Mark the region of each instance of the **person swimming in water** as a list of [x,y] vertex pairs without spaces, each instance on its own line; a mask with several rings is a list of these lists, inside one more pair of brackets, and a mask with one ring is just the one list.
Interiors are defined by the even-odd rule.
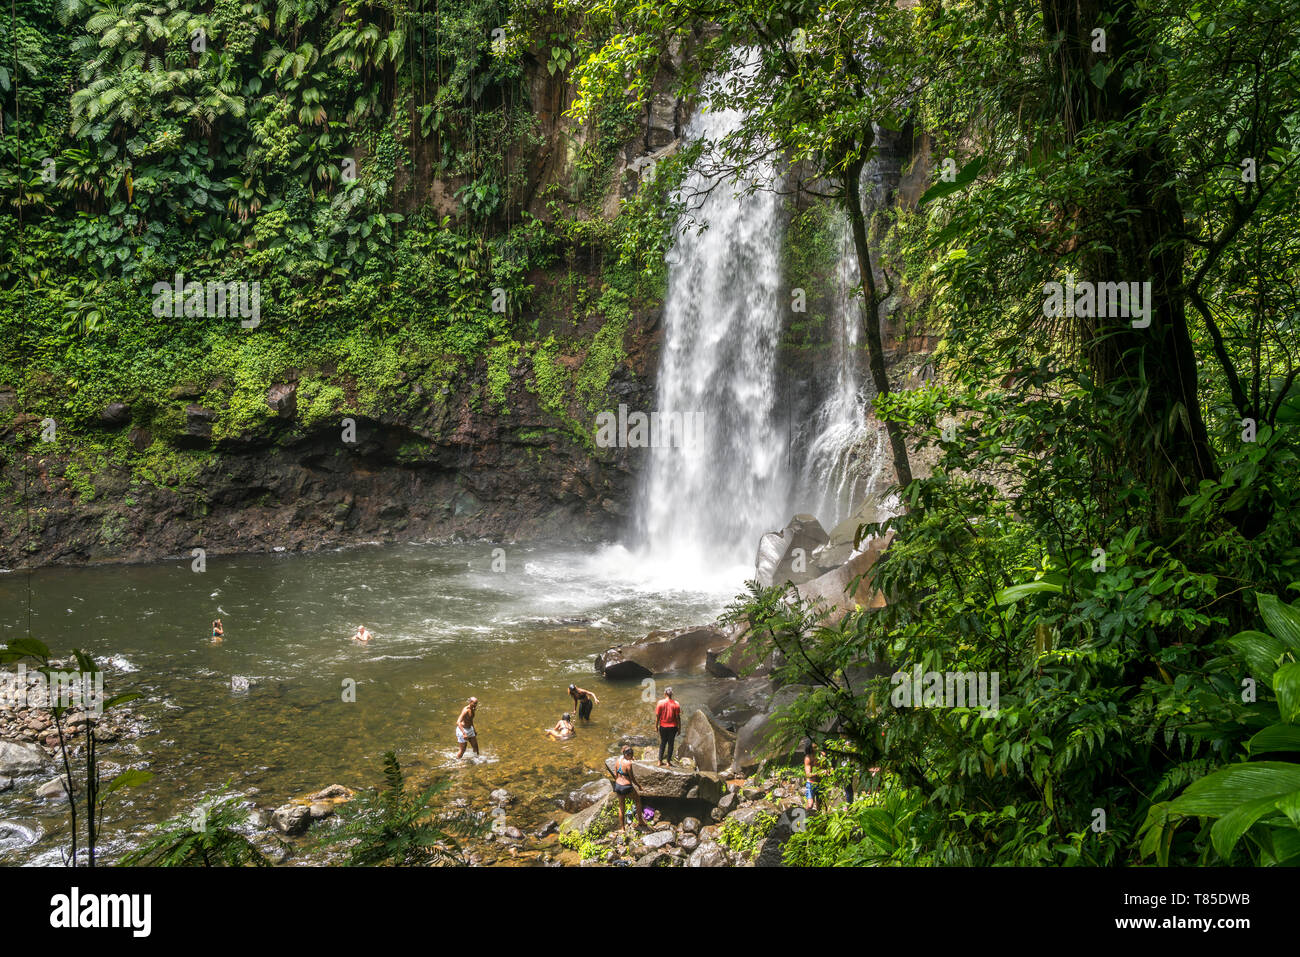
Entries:
[[356,631],[352,637],[355,640],[364,643],[369,642],[374,636],[366,629],[364,625],[358,625]]
[[212,642],[221,642],[224,637],[224,629],[221,619],[215,619],[212,624]]
[[553,729],[548,729],[544,732],[556,741],[565,740],[574,737],[576,732],[572,723],[572,715],[569,713],[564,713]]

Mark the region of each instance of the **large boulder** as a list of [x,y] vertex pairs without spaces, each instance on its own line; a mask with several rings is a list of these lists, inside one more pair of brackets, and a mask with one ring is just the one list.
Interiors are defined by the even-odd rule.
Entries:
[[48,759],[41,749],[33,745],[9,741],[0,741],[0,775],[8,777],[17,777],[39,773],[48,765]]
[[[829,533],[827,542],[813,551],[813,561],[823,573],[843,565],[858,552],[855,542],[858,528],[862,525],[884,521],[894,513],[876,496],[869,496],[854,511],[851,515],[834,526]],[[862,550],[869,548],[871,543],[865,542]]]
[[[783,850],[796,828],[796,817],[788,810],[781,813],[771,831],[759,843],[755,851],[754,862],[755,866],[762,867],[784,866]],[[802,815],[802,809],[798,807],[795,811],[797,815]]]
[[774,712],[788,704],[801,692],[807,690],[805,686],[789,685],[780,689],[772,699],[769,711],[754,716],[744,723],[737,732],[732,764],[730,770],[733,775],[746,776],[756,769],[763,760],[773,758],[785,763],[794,763],[796,756],[793,750],[787,751],[774,747],[769,740],[776,728]]
[[569,792],[563,800],[563,807],[566,812],[575,813],[584,809],[601,800],[612,791],[611,779],[601,778],[586,783],[580,787]]
[[595,659],[595,670],[611,680],[637,679],[664,674],[703,671],[710,651],[721,651],[732,643],[732,635],[714,627],[698,627],[669,632],[652,632],[647,638],[632,644],[611,648]]
[[618,803],[617,798],[611,791],[595,803],[564,820],[559,827],[559,833],[564,834],[572,832],[584,833],[588,830],[607,807],[612,807],[615,817],[617,817]]
[[766,677],[753,677],[716,683],[707,701],[707,707],[724,726],[733,725],[737,728],[756,715],[764,713],[770,709],[776,689],[773,681]]
[[287,835],[296,835],[305,832],[313,821],[310,806],[301,804],[286,804],[276,809],[272,814],[271,823],[273,828]]
[[691,855],[688,861],[688,867],[716,867],[727,866],[729,862],[724,848],[719,844],[713,841],[703,841]]
[[[644,761],[634,761],[632,767],[632,780],[643,798],[715,801],[721,796],[724,787],[721,776],[716,773],[687,770],[675,767],[661,767]],[[616,760],[612,757],[607,759],[607,766],[612,774]]]
[[730,767],[734,753],[735,735],[729,731],[703,710],[696,710],[686,723],[680,745],[680,754],[692,759],[699,771],[722,772]]
[[[847,612],[856,608],[879,608],[885,606],[885,598],[871,583],[870,571],[892,543],[894,535],[892,531],[872,541],[864,551],[855,555],[844,564],[814,579],[797,585],[798,594],[803,599],[826,606],[832,611],[827,622],[833,624],[841,620]],[[863,577],[851,595],[847,593],[848,588],[859,575]]]
[[756,580],[765,587],[788,581],[797,584],[815,577],[819,570],[812,561],[813,552],[828,541],[827,533],[815,517],[808,514],[798,514],[781,531],[766,533],[760,540],[756,560]]

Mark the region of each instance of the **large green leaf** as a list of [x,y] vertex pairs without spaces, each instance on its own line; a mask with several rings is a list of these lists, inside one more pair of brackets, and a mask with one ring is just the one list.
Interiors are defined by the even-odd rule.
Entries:
[[1216,820],[1211,830],[1212,843],[1219,856],[1226,861],[1244,833],[1262,817],[1275,809],[1278,802],[1277,798],[1269,796],[1239,805]]
[[1247,743],[1247,751],[1253,755],[1272,752],[1300,752],[1300,725],[1278,723],[1270,725],[1255,734]]
[[1193,816],[1221,817],[1230,813],[1240,806],[1268,798],[1274,801],[1300,789],[1300,765],[1277,762],[1254,762],[1228,766],[1194,782],[1169,805],[1170,812]]
[[987,159],[983,157],[977,157],[965,165],[956,175],[952,181],[942,181],[934,185],[923,194],[917,203],[922,206],[929,202],[957,192],[963,189],[977,178],[987,164]]
[[1258,594],[1257,600],[1261,614],[1270,632],[1284,643],[1293,653],[1300,654],[1300,610],[1284,603],[1274,595]]
[[1010,586],[999,591],[995,597],[996,604],[1003,605],[1010,604],[1030,595],[1044,592],[1059,593],[1063,590],[1060,584],[1045,580],[1031,582]]
[[1283,722],[1295,723],[1300,716],[1300,663],[1291,662],[1278,669],[1272,678],[1272,686],[1277,696],[1279,710]]
[[1262,632],[1254,631],[1244,631],[1227,640],[1228,644],[1243,657],[1252,675],[1258,680],[1268,684],[1277,668],[1279,659],[1286,653],[1286,647],[1280,640]]

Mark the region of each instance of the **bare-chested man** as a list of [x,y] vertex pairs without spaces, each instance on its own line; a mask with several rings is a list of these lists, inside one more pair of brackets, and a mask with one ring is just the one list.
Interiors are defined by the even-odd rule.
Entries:
[[456,737],[459,744],[458,759],[463,758],[467,744],[472,745],[476,757],[480,754],[476,731],[474,724],[474,715],[479,700],[475,697],[470,697],[466,706],[462,709],[456,723]]

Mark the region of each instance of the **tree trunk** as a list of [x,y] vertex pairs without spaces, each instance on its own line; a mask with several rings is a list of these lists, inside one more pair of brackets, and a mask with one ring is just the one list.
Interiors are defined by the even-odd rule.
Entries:
[[[864,307],[864,324],[870,371],[877,396],[889,394],[890,388],[884,360],[880,324],[881,299],[875,278],[873,264],[867,238],[865,217],[861,205],[859,178],[865,162],[860,156],[848,161],[843,178],[846,201],[846,210],[850,223],[863,291]],[[889,438],[895,471],[900,484],[906,487],[913,479],[902,426],[898,422],[886,421],[885,426]]]

